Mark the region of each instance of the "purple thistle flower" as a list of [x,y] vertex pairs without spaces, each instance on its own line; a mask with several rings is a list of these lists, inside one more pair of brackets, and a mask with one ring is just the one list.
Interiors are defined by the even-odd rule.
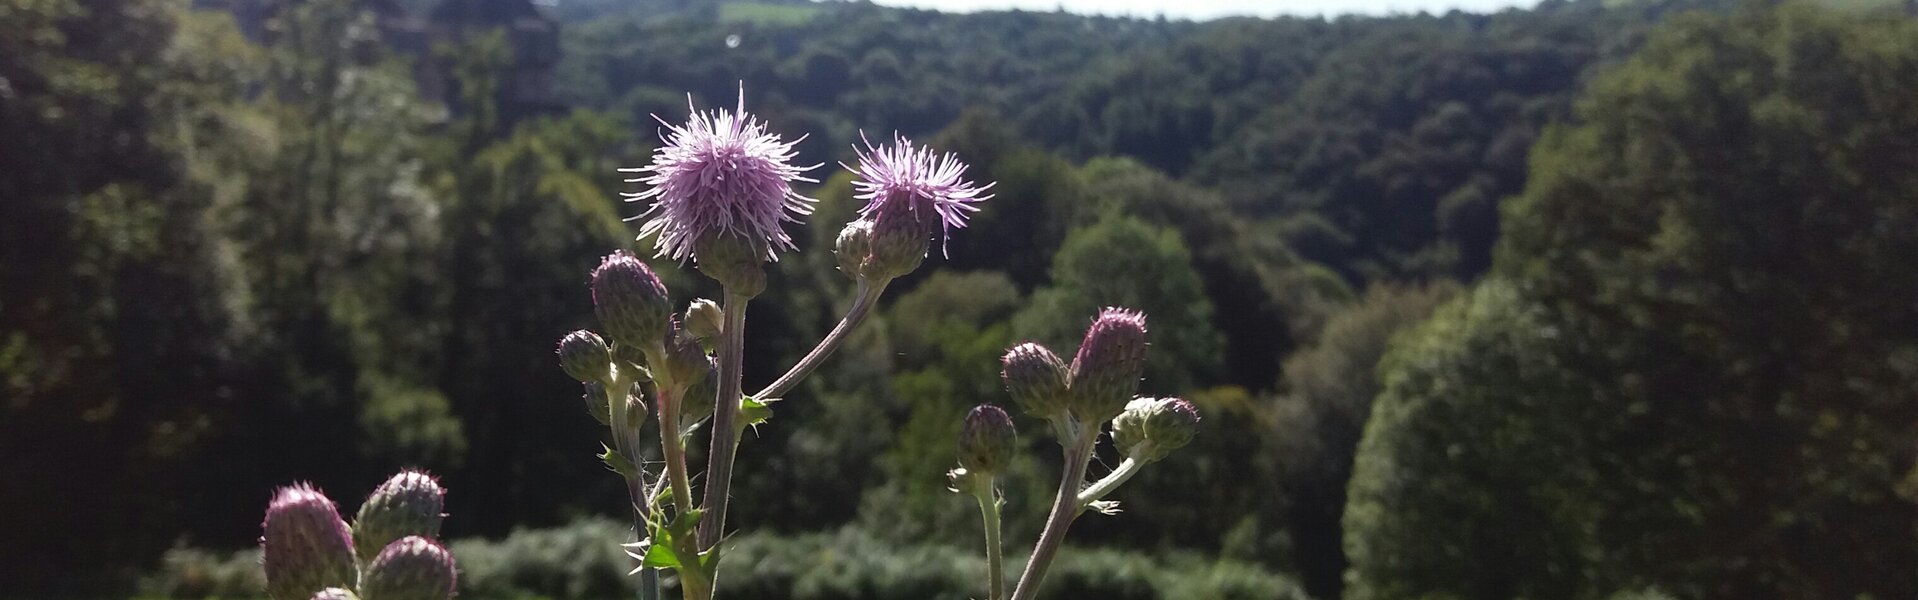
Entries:
[[652,186],[648,191],[621,193],[628,201],[653,200],[651,208],[630,220],[651,217],[641,227],[640,238],[657,234],[656,255],[681,260],[694,255],[698,241],[721,234],[740,236],[761,250],[763,261],[777,261],[775,250],[794,250],[791,238],[781,229],[781,222],[800,223],[794,215],[811,214],[814,200],[792,191],[792,181],[817,182],[800,174],[817,166],[801,168],[789,163],[795,156],[794,145],[805,138],[787,142],[768,132],[765,124],[744,111],[743,85],[735,112],[717,109],[701,113],[688,102],[692,113],[684,125],[677,126],[659,120],[669,130],[661,135],[665,144],[656,151],[651,165],[620,171],[647,174],[625,181]]
[[896,134],[892,146],[875,147],[861,134],[867,150],[854,147],[859,159],[857,167],[841,164],[859,177],[852,182],[857,193],[854,197],[869,202],[860,212],[862,217],[877,223],[888,222],[881,217],[897,211],[906,211],[930,233],[932,223],[918,219],[926,210],[935,213],[943,226],[942,251],[952,229],[965,227],[967,213],[979,210],[972,204],[990,199],[991,195],[980,195],[997,183],[977,187],[961,178],[967,168],[953,153],[939,154],[929,148],[914,145],[909,139]]

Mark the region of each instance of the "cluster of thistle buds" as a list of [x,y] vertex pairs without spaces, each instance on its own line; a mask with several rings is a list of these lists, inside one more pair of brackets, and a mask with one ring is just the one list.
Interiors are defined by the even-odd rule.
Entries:
[[341,516],[334,502],[313,486],[302,483],[278,489],[269,504],[263,524],[262,561],[269,596],[275,600],[445,600],[453,595],[456,583],[456,569],[453,555],[437,538],[444,515],[444,491],[433,477],[421,471],[405,470],[379,485],[361,506],[350,527]]
[[[1025,413],[1048,421],[1064,450],[1065,460],[1061,484],[1041,536],[1011,598],[1018,600],[1033,598],[1071,523],[1087,509],[1106,514],[1117,513],[1117,502],[1103,499],[1146,465],[1158,461],[1191,441],[1200,419],[1194,407],[1183,399],[1135,397],[1145,368],[1147,343],[1144,313],[1118,308],[1106,308],[1094,319],[1070,365],[1044,346],[1028,342],[1009,349],[1003,360],[1003,382],[1014,401]],[[989,404],[975,407],[963,421],[958,448],[959,468],[948,472],[952,491],[977,497],[986,529],[989,599],[1004,600],[1005,596],[999,525],[1002,497],[996,478],[1017,451],[1017,436],[1011,417],[1001,408]],[[1085,486],[1084,478],[1098,439],[1108,423],[1114,445],[1124,459],[1118,467],[1098,481]]]
[[[562,337],[557,350],[563,370],[584,385],[588,413],[608,427],[612,441],[600,458],[625,479],[638,540],[625,546],[638,563],[641,598],[659,598],[663,570],[672,571],[685,598],[713,597],[735,455],[743,430],[766,421],[772,405],[827,359],[865,319],[889,283],[919,267],[935,241],[962,227],[990,185],[976,186],[962,178],[966,166],[951,154],[939,154],[897,135],[889,145],[856,147],[857,165],[843,165],[854,174],[855,197],[868,202],[833,245],[842,271],[857,284],[853,300],[841,323],[786,373],[757,392],[747,395],[740,378],[747,302],[766,291],[765,265],[796,246],[782,227],[812,213],[813,200],[793,191],[793,182],[817,182],[802,175],[813,167],[793,166],[796,141],[784,141],[744,110],[744,93],[736,110],[694,111],[685,124],[669,125],[650,166],[626,170],[648,190],[626,194],[629,201],[649,201],[639,239],[653,238],[657,258],[694,261],[696,269],[722,286],[722,302],[695,299],[677,314],[658,275],[636,255],[622,250],[605,257],[590,279],[599,332],[580,330]],[[695,492],[690,440],[703,433],[708,441],[702,491]],[[641,438],[650,414],[657,423],[657,446]],[[656,463],[642,460],[654,446],[660,449]]]

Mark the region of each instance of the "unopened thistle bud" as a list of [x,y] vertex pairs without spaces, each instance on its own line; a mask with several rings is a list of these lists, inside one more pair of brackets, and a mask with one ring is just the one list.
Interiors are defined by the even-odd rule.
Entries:
[[1146,345],[1145,315],[1140,312],[1115,307],[1105,309],[1093,320],[1070,367],[1071,411],[1088,423],[1100,423],[1119,414],[1136,392],[1145,367]]
[[419,536],[411,536],[393,542],[380,552],[368,567],[359,589],[364,600],[444,600],[452,596],[456,577],[454,557],[447,549],[432,539]]
[[584,383],[595,383],[605,381],[611,376],[612,351],[601,337],[589,331],[579,330],[564,336],[558,346],[557,351],[562,369],[571,377]]
[[1040,344],[1028,342],[1012,347],[1003,358],[1002,378],[1008,391],[1016,404],[1029,415],[1050,419],[1065,414],[1068,397],[1068,371],[1064,362],[1054,353]]
[[603,384],[596,382],[589,382],[584,384],[584,390],[582,398],[590,415],[597,421],[603,425],[610,425],[610,405]]
[[698,339],[705,340],[716,339],[722,332],[724,321],[724,313],[720,306],[712,300],[701,298],[694,300],[690,303],[686,312],[685,322],[687,330]]
[[638,396],[629,394],[623,401],[625,402],[624,420],[623,425],[625,429],[624,433],[616,433],[615,435],[637,436],[648,415],[648,407]]
[[863,266],[871,251],[871,241],[872,223],[868,220],[860,219],[848,223],[838,235],[835,245],[835,252],[840,272],[848,278],[857,279],[862,276]]
[[1004,410],[994,405],[983,404],[973,408],[966,417],[961,428],[958,449],[958,459],[960,466],[970,472],[991,474],[1001,471],[1010,461],[1017,444],[1017,437],[1013,422]]
[[707,366],[693,381],[682,395],[681,406],[681,428],[685,429],[712,416],[715,409],[717,370],[716,364],[708,359]]
[[665,286],[646,264],[628,252],[621,250],[607,256],[593,272],[591,285],[595,304],[595,313],[607,335],[620,345],[646,348],[660,340],[665,333],[672,312]]
[[328,588],[313,595],[309,600],[361,600],[352,590],[337,588]]
[[352,530],[358,556],[371,557],[394,541],[409,536],[437,537],[443,516],[445,491],[431,475],[418,470],[405,470],[393,476],[376,488],[358,511]]
[[263,524],[262,561],[269,595],[276,600],[307,600],[314,594],[331,587],[349,587],[355,582],[357,575],[352,538],[334,503],[311,485],[302,483],[279,489],[269,504]]
[[1189,443],[1194,436],[1200,419],[1195,407],[1185,400],[1176,398],[1137,398],[1128,403],[1124,411],[1112,421],[1112,435],[1116,447],[1121,454],[1149,462],[1160,460],[1169,453]]
[[676,316],[670,326],[670,332],[664,341],[663,355],[653,359],[653,379],[672,385],[682,391],[706,375],[711,363],[701,344]]

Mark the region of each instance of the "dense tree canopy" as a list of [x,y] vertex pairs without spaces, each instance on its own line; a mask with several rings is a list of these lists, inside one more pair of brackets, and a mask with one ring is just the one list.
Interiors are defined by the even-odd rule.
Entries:
[[[1908,490],[1918,442],[1909,425],[1918,417],[1918,303],[1918,233],[1911,191],[1918,182],[1918,27],[1907,21],[1835,17],[1802,6],[1723,17],[1687,16],[1661,29],[1639,55],[1596,83],[1580,105],[1579,124],[1551,131],[1535,153],[1532,183],[1507,209],[1497,283],[1425,328],[1419,343],[1396,350],[1352,487],[1347,546],[1364,596],[1394,597],[1410,590],[1450,590],[1457,594],[1592,595],[1648,583],[1685,596],[1905,597],[1918,592],[1911,537],[1918,511]],[[1479,526],[1523,525],[1511,535],[1479,539],[1458,528],[1459,514],[1484,514]],[[1500,552],[1529,561],[1527,570],[1491,558]],[[1448,511],[1436,502],[1468,503]]]

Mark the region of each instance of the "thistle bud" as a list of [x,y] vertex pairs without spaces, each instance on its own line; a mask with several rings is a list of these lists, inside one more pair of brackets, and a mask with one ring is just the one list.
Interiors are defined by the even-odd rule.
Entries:
[[432,539],[419,536],[409,536],[387,545],[370,564],[360,586],[360,591],[365,600],[444,600],[451,597],[456,578],[454,557],[447,549]]
[[724,312],[718,304],[708,299],[700,298],[691,302],[686,312],[685,322],[687,330],[695,337],[702,340],[709,340],[718,338],[722,331],[724,320]]
[[395,540],[409,536],[437,537],[443,516],[444,490],[432,476],[422,471],[406,470],[393,476],[377,487],[367,499],[358,512],[352,530],[358,556],[373,556]]
[[763,257],[772,256],[765,249],[765,242],[751,240],[735,235],[715,233],[700,240],[696,245],[695,256],[697,269],[722,285],[728,294],[734,294],[749,298],[756,296],[764,290],[766,283]]
[[352,538],[347,525],[330,499],[309,484],[303,483],[278,489],[269,505],[263,524],[262,561],[269,595],[276,600],[307,600],[315,593],[331,587],[350,587],[357,577]]
[[906,210],[882,211],[874,220],[870,236],[870,253],[863,266],[863,274],[872,279],[893,279],[907,274],[917,269],[924,260],[928,251],[932,231],[915,211]]
[[1068,372],[1065,363],[1054,353],[1040,344],[1028,342],[1011,348],[1003,358],[1002,378],[1008,391],[1017,405],[1028,414],[1049,419],[1064,414],[1066,409]]
[[1116,448],[1124,455],[1148,462],[1160,460],[1169,453],[1189,443],[1194,436],[1200,419],[1195,407],[1185,400],[1176,398],[1137,398],[1128,403],[1124,411],[1112,421],[1112,435]]
[[610,407],[603,384],[596,382],[583,383],[584,387],[582,398],[590,415],[597,421],[603,425],[610,425]]
[[580,330],[566,335],[559,343],[557,350],[561,366],[568,375],[584,383],[595,383],[607,380],[611,374],[612,352],[603,339],[590,331]]
[[621,346],[649,347],[665,334],[671,312],[665,286],[646,264],[628,252],[621,250],[606,256],[592,274],[592,289],[596,315],[608,336]]
[[1092,323],[1070,367],[1069,383],[1072,413],[1089,423],[1100,423],[1120,413],[1136,392],[1145,367],[1146,345],[1145,315],[1140,312],[1115,307],[1104,309]]
[[870,245],[872,224],[869,220],[860,219],[848,223],[838,235],[835,246],[835,250],[840,272],[848,278],[857,279],[861,277],[862,267],[871,251]]
[[313,595],[309,600],[360,600],[359,597],[350,590],[342,588],[328,588]]
[[625,404],[625,420],[623,424],[628,435],[637,436],[648,415],[648,407],[638,396],[629,394],[624,400]]
[[682,391],[706,375],[711,365],[710,359],[695,336],[675,317],[670,326],[671,330],[663,347],[664,354],[653,361],[654,379],[667,383]]
[[681,402],[681,428],[685,429],[712,416],[715,409],[717,370],[716,364],[708,359],[706,368],[686,389]]
[[994,405],[983,404],[973,408],[966,417],[961,428],[958,450],[958,460],[961,467],[970,472],[993,474],[1003,469],[1010,461],[1017,444],[1017,437],[1013,422],[1004,410]]

